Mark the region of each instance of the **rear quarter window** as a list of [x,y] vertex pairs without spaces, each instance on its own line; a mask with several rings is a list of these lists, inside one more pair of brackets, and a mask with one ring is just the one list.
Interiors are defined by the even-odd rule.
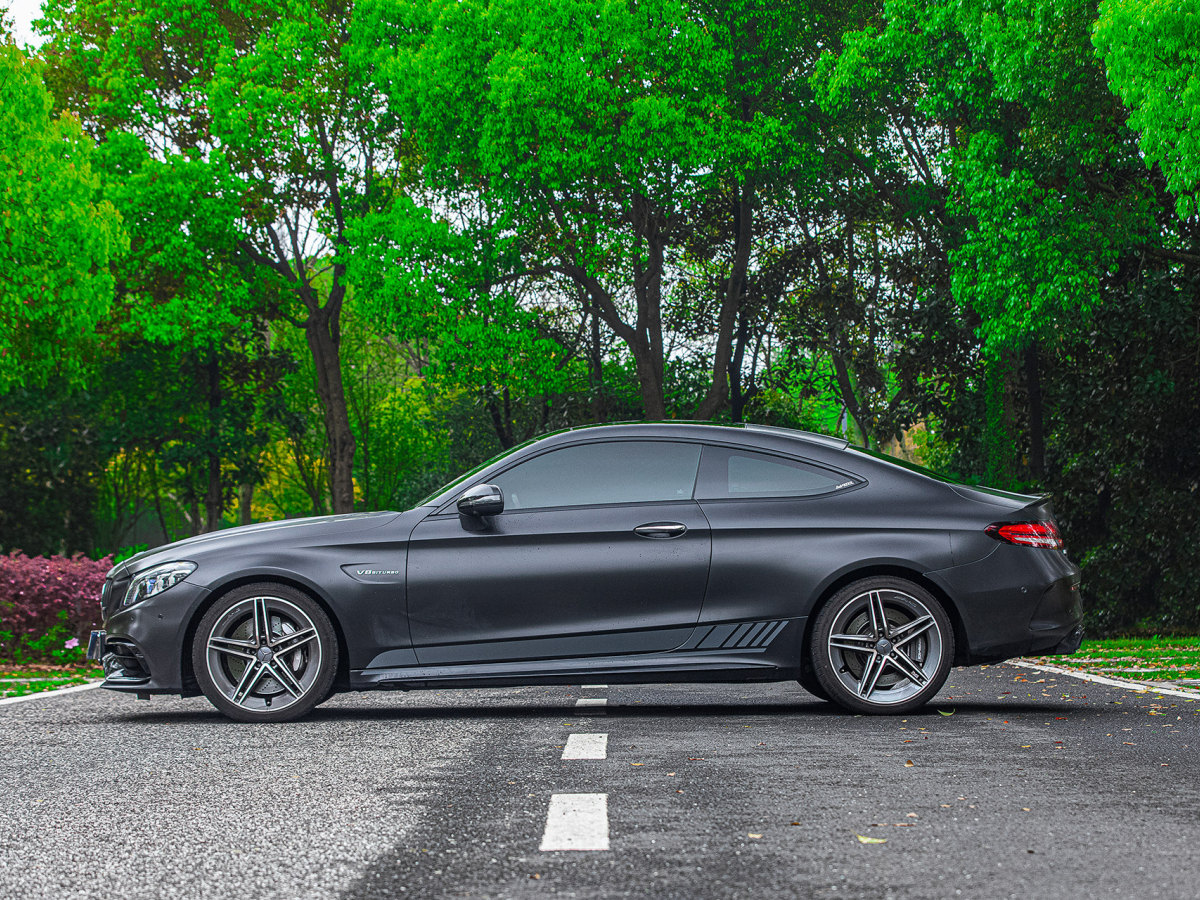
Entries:
[[738,499],[815,496],[850,487],[859,482],[850,476],[808,462],[772,454],[726,447],[706,446],[703,452],[696,496],[697,500],[714,499]]

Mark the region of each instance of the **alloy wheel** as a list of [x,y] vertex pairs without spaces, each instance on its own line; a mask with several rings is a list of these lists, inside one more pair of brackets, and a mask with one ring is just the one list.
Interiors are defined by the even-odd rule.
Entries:
[[299,604],[279,596],[255,594],[239,600],[220,613],[204,633],[204,661],[207,679],[227,703],[254,718],[273,713],[280,713],[310,697],[325,671],[326,646],[317,623]]
[[836,703],[861,712],[903,712],[920,706],[939,690],[948,673],[953,653],[953,632],[942,605],[921,588],[900,579],[879,577],[857,583],[838,593],[819,614],[813,636],[813,660],[817,678]]

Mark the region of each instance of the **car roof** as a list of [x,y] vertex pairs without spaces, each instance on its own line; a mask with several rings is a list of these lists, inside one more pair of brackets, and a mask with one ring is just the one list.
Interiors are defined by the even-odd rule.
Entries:
[[849,442],[844,438],[782,427],[744,423],[714,424],[707,422],[670,420],[653,422],[628,422],[581,425],[542,435],[530,443],[556,438],[555,443],[571,442],[571,438],[586,433],[597,438],[614,437],[687,437],[693,439],[731,441],[735,443],[761,443],[753,439],[756,435],[771,436],[792,441],[798,441],[842,451]]

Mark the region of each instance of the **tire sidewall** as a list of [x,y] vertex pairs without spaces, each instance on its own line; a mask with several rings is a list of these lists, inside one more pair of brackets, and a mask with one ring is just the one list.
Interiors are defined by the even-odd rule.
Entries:
[[[243,585],[223,595],[205,612],[196,629],[191,648],[193,673],[201,690],[214,707],[229,718],[244,722],[287,722],[303,717],[332,694],[339,663],[339,648],[335,630],[324,608],[304,592],[286,585],[268,582]],[[311,619],[317,631],[321,647],[321,668],[316,679],[302,698],[277,711],[261,712],[246,709],[228,699],[214,682],[208,672],[207,645],[212,629],[222,615],[232,607],[252,597],[275,597],[296,605]]]
[[[831,701],[853,712],[874,715],[891,715],[908,713],[925,705],[939,692],[949,674],[955,651],[953,626],[943,604],[921,585],[897,576],[872,576],[852,583],[839,590],[821,608],[815,621],[808,650],[813,673]],[[828,649],[828,641],[834,621],[848,603],[865,593],[879,590],[894,590],[910,595],[927,607],[941,633],[942,658],[925,688],[905,701],[891,704],[881,704],[862,699],[849,691],[837,676]]]

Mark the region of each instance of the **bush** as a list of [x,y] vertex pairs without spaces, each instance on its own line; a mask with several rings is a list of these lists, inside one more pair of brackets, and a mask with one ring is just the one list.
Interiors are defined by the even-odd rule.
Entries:
[[37,660],[49,662],[72,662],[82,660],[90,630],[98,625],[100,618],[99,598],[106,574],[112,566],[112,557],[94,561],[83,556],[30,557],[15,552],[0,558],[0,658],[18,662]]

